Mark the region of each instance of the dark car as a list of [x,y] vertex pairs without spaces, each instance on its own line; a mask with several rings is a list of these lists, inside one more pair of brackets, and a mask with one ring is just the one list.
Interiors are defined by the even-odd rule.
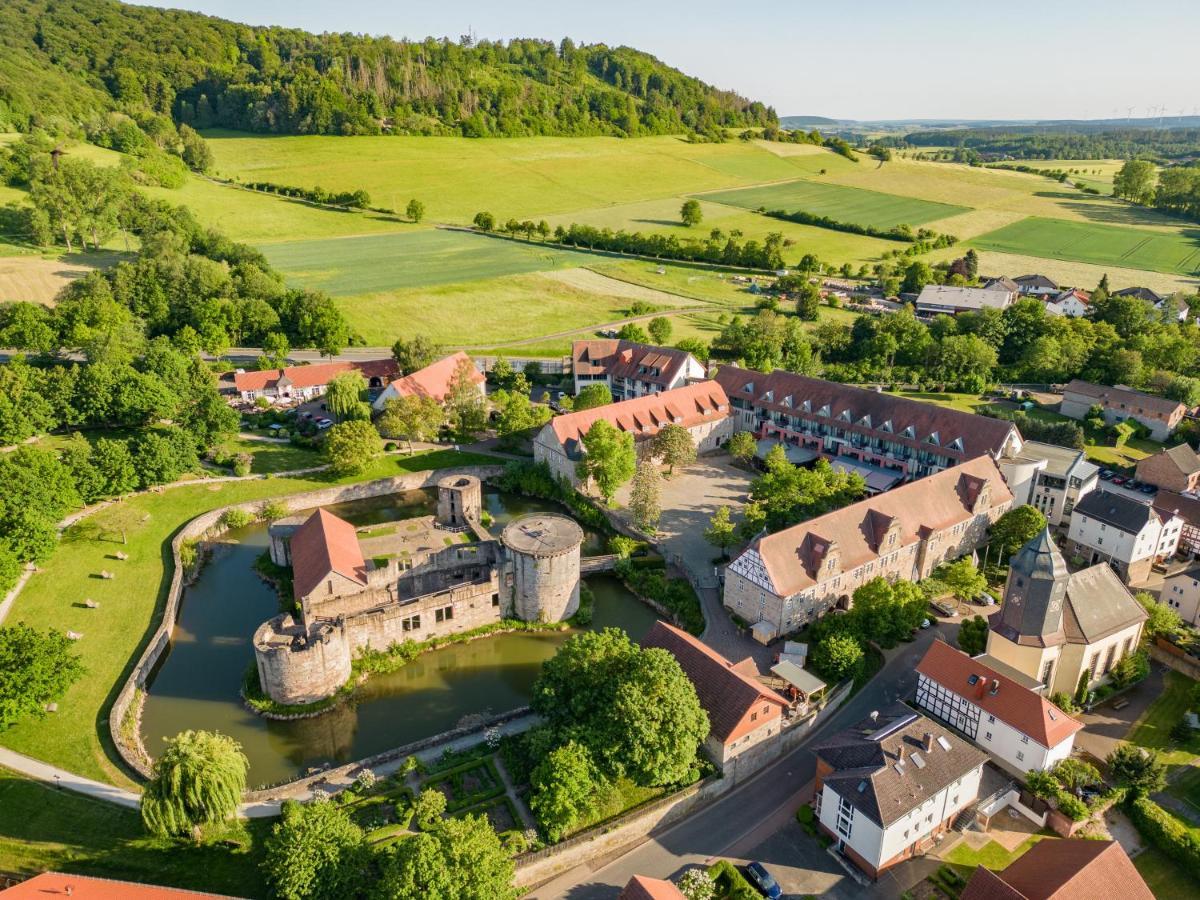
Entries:
[[780,886],[760,862],[752,862],[747,865],[746,870],[748,878],[761,893],[770,900],[778,900],[782,895],[782,890]]
[[1149,484],[1143,484],[1139,490],[1144,494],[1150,495],[1155,494],[1158,490],[1156,486]]
[[1113,479],[1116,473],[1110,469],[1102,469],[1099,474],[1099,479],[1104,481],[1108,481]]
[[956,607],[945,601],[935,601],[930,604],[934,610],[943,616],[950,617],[954,617],[957,613]]

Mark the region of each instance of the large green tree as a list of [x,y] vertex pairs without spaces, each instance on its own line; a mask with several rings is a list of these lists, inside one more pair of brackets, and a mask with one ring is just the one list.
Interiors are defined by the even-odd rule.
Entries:
[[413,441],[425,442],[434,440],[438,435],[439,430],[445,419],[445,412],[440,404],[431,397],[416,394],[390,398],[384,403],[384,410],[375,424],[383,437],[396,438],[407,442],[410,455],[413,450]]
[[936,572],[936,578],[947,586],[958,600],[964,602],[970,602],[980,595],[987,587],[987,579],[969,557],[963,557],[958,560],[944,565]]
[[989,627],[986,619],[981,616],[977,615],[961,621],[957,637],[958,648],[973,657],[985,652]]
[[402,375],[410,374],[428,366],[438,359],[442,353],[442,348],[423,335],[418,334],[408,340],[399,339],[393,344],[392,354],[398,365]]
[[592,424],[582,439],[585,454],[576,467],[577,476],[584,481],[593,480],[605,501],[611,501],[617,490],[634,475],[636,463],[636,453],[632,434],[620,430],[606,420],[600,419]]
[[604,779],[596,770],[591,754],[585,746],[573,740],[569,740],[545,756],[532,772],[530,808],[541,828],[552,842],[557,842],[582,819],[593,812],[598,794],[604,785]]
[[333,900],[354,895],[360,891],[367,870],[368,850],[363,832],[350,818],[346,808],[333,802],[321,801],[302,804],[290,800],[283,803],[279,820],[265,844],[265,856],[262,866],[276,896],[284,900]]
[[336,375],[329,382],[325,396],[325,402],[328,410],[336,416],[339,421],[370,418],[370,409],[362,399],[367,389],[367,384],[361,372],[354,369]]
[[488,415],[487,403],[474,377],[476,373],[471,361],[461,359],[455,369],[444,404],[447,420],[456,437],[461,440],[472,440],[486,428]]
[[390,900],[515,900],[518,892],[512,886],[515,866],[487,819],[483,816],[467,815],[460,818],[447,819],[433,831],[419,833],[396,843],[384,853],[380,863],[380,875],[374,893]]
[[687,429],[674,423],[667,423],[651,440],[651,453],[654,457],[659,458],[668,466],[668,475],[672,475],[675,466],[687,466],[696,460],[697,452],[695,442]]
[[647,459],[641,461],[638,465],[631,484],[629,504],[629,509],[636,527],[643,532],[654,534],[661,516],[661,477],[654,462]]
[[1111,777],[1118,786],[1125,787],[1135,796],[1143,796],[1160,790],[1166,785],[1166,767],[1160,760],[1157,750],[1144,748],[1130,743],[1121,743],[1106,759]]
[[998,553],[997,561],[1004,562],[1046,527],[1046,520],[1044,515],[1032,505],[1021,505],[1003,514],[990,528],[991,548]]
[[166,741],[166,746],[152,765],[151,775],[142,794],[141,811],[145,826],[154,834],[183,836],[196,833],[202,826],[223,823],[235,815],[245,789],[248,760],[235,740],[219,733],[187,730]]
[[381,450],[379,434],[369,421],[361,420],[352,420],[334,425],[326,433],[322,448],[323,456],[333,472],[340,475],[357,473],[363,470],[381,455]]
[[597,382],[583,386],[575,397],[572,406],[573,411],[579,411],[609,404],[613,401],[612,393],[607,384],[601,382]]
[[[64,635],[54,631],[40,632],[23,623],[0,628],[0,732],[9,727],[22,718],[44,715],[47,704],[60,700],[70,686],[84,674],[85,670],[78,656],[71,652],[71,643]],[[16,559],[0,545],[0,570],[0,579],[10,575]]]
[[1113,195],[1140,204],[1150,204],[1153,200],[1157,177],[1156,167],[1153,162],[1143,159],[1130,159],[1123,164],[1113,178]]

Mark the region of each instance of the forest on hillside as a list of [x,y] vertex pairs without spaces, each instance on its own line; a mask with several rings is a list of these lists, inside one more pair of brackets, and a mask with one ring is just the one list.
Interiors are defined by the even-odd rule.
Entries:
[[0,17],[0,126],[25,130],[59,124],[86,125],[90,119],[113,110],[130,113],[145,110],[197,128],[218,127],[279,134],[459,134],[471,137],[537,135],[638,135],[689,132],[716,137],[722,128],[760,126],[778,122],[774,110],[679,72],[647,54],[628,48],[521,39],[504,42],[438,39],[412,41],[345,33],[317,35],[295,29],[247,26],[195,13],[125,5],[115,0],[8,0]]
[[1140,128],[1033,126],[1021,127],[1005,126],[1001,127],[926,131],[910,133],[901,138],[884,138],[881,143],[898,147],[955,147],[974,152],[984,159],[1006,158],[1023,159],[1122,159],[1144,157],[1162,161],[1183,161],[1200,156],[1200,129],[1190,128],[1164,129]]

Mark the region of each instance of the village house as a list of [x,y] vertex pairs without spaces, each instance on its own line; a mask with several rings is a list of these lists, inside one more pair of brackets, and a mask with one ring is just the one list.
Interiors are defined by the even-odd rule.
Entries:
[[369,387],[379,389],[389,384],[399,374],[397,364],[391,358],[357,362],[333,362],[294,366],[278,369],[246,371],[240,370],[234,374],[234,386],[240,399],[250,403],[262,396],[276,402],[304,402],[326,394],[329,382],[343,372],[360,371]]
[[1200,456],[1186,443],[1182,443],[1177,446],[1162,450],[1139,461],[1136,470],[1136,479],[1163,489],[1179,493],[1194,492],[1200,487]]
[[1026,441],[1017,456],[1000,460],[1001,470],[1014,497],[1015,505],[1032,505],[1040,511],[1052,526],[1061,526],[1068,520],[1080,498],[1095,490],[1099,484],[1099,467],[1087,461],[1085,452],[1037,441]]
[[1046,310],[1049,314],[1077,318],[1085,317],[1090,311],[1090,295],[1086,292],[1079,289],[1069,289],[1050,295],[1042,295]]
[[1069,521],[1066,550],[1070,555],[1081,557],[1086,564],[1106,562],[1118,571],[1127,583],[1141,583],[1149,578],[1154,564],[1170,558],[1177,552],[1184,520],[1173,512],[1160,509],[1125,495],[1100,489],[1087,495],[1074,508]]
[[723,605],[753,626],[754,636],[765,643],[799,628],[835,608],[849,609],[854,590],[876,577],[917,581],[927,578],[938,566],[973,551],[985,541],[988,527],[1013,506],[1013,499],[995,462],[985,455],[958,466],[772,534],[760,536],[726,568]]
[[1174,317],[1180,322],[1186,321],[1190,310],[1189,306],[1179,298],[1168,295],[1162,295],[1146,287],[1130,287],[1112,292],[1115,297],[1135,297],[1151,305],[1155,310],[1162,312],[1166,310],[1169,303],[1174,303],[1173,310]]
[[1200,565],[1195,565],[1183,571],[1168,575],[1165,579],[1159,597],[1159,602],[1174,610],[1185,622],[1192,625],[1200,625]]
[[1016,277],[1012,280],[1021,295],[1026,296],[1043,297],[1060,293],[1060,286],[1047,276],[1039,274],[1028,274]]
[[1182,403],[1121,386],[1112,387],[1090,383],[1076,379],[1065,386],[1059,411],[1067,417],[1081,421],[1086,419],[1093,406],[1101,406],[1105,422],[1111,425],[1132,418],[1149,429],[1151,439],[1165,442],[1186,414],[1188,408]]
[[670,390],[705,378],[706,368],[690,353],[673,348],[651,346],[631,341],[615,340],[576,340],[572,346],[572,366],[575,394],[588,384],[603,383],[609,387],[615,401],[629,400],[648,394]]
[[1078,838],[1044,840],[1036,843],[1003,870],[995,871],[983,865],[976,867],[961,894],[959,900],[1095,900],[1102,897],[1119,897],[1123,900],[1153,900],[1154,895],[1119,843]]
[[990,616],[986,653],[977,660],[1032,689],[1040,689],[1046,695],[1075,693],[1085,672],[1089,689],[1104,680],[1115,664],[1137,650],[1147,613],[1106,563],[1072,573],[1046,528],[1012,558],[1001,610]]
[[872,878],[904,860],[926,852],[949,829],[957,816],[976,801],[987,755],[939,723],[898,703],[816,745],[815,808],[820,829],[834,841],[834,849]]
[[389,400],[409,396],[428,397],[440,403],[444,402],[452,387],[460,367],[466,367],[470,382],[478,391],[481,397],[486,397],[486,378],[466,353],[458,351],[408,375],[399,378],[389,384],[374,401],[373,408],[377,411],[383,411]]
[[1167,490],[1159,490],[1153,501],[1154,506],[1160,515],[1176,515],[1182,520],[1182,524],[1177,552],[1193,555],[1200,555],[1200,497],[1194,494],[1185,495]]
[[769,374],[732,366],[722,366],[714,376],[728,397],[738,429],[751,432],[756,438],[782,441],[792,462],[801,463],[820,457],[851,465],[867,478],[873,473],[896,476],[902,481],[925,477],[984,454],[996,460],[1018,454],[1023,440],[1013,423],[897,396],[777,370]]
[[659,619],[641,642],[642,648],[660,648],[673,655],[695,688],[701,705],[709,717],[710,733],[705,743],[709,756],[724,769],[737,757],[780,734],[784,725],[783,715],[790,705],[785,698],[756,680],[757,668],[751,657],[735,665],[697,638]]
[[919,317],[930,318],[940,314],[956,315],[963,312],[990,308],[1002,310],[1012,305],[1018,297],[1018,291],[1015,285],[1010,286],[992,281],[992,287],[973,288],[934,284],[928,284],[923,287],[916,301],[916,313]]
[[596,421],[605,420],[621,431],[632,434],[645,453],[645,442],[668,424],[676,424],[690,432],[699,454],[715,450],[731,436],[733,429],[728,398],[719,383],[711,381],[703,381],[670,390],[554,417],[540,430],[533,443],[535,461],[547,463],[553,474],[577,486],[581,483],[575,467],[585,454],[583,437]]
[[618,896],[618,900],[687,900],[684,894],[670,881],[635,874],[629,881]]
[[49,900],[54,897],[65,897],[74,900],[206,900],[233,900],[227,896],[190,890],[80,875],[54,872],[43,872],[0,891],[0,896],[7,900]]
[[978,658],[972,658],[941,640],[934,640],[917,666],[918,680],[915,703],[930,715],[963,733],[1007,768],[1023,775],[1032,769],[1049,769],[1071,754],[1075,735],[1084,726],[1041,695]]

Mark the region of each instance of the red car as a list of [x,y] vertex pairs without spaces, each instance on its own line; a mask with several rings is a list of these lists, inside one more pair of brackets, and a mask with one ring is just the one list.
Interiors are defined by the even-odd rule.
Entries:
[[1111,483],[1119,486],[1124,484],[1128,479],[1124,476],[1119,475],[1112,478]]

